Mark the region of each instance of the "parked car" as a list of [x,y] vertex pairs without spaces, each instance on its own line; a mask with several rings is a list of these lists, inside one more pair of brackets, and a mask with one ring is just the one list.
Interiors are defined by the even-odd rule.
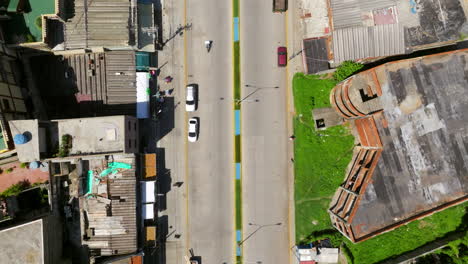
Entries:
[[198,138],[199,129],[198,118],[190,118],[188,124],[188,141],[192,142],[196,142]]
[[278,61],[278,66],[281,67],[285,67],[287,64],[287,48],[285,47],[278,47],[277,51]]
[[195,111],[197,107],[196,97],[197,93],[197,90],[195,85],[188,85],[186,88],[186,111],[189,112]]

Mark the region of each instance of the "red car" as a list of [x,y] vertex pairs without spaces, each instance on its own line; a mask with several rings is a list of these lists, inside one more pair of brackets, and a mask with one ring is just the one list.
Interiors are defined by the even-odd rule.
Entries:
[[286,47],[278,47],[277,51],[278,59],[278,66],[281,67],[285,67],[287,64],[287,51]]

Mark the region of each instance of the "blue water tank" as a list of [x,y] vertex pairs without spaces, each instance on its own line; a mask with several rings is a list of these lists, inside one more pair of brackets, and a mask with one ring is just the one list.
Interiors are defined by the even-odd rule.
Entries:
[[40,162],[38,161],[34,161],[30,163],[29,164],[29,169],[31,169],[31,170],[39,168],[40,164]]
[[23,134],[16,134],[13,139],[15,144],[19,145],[24,144],[28,142],[28,138]]

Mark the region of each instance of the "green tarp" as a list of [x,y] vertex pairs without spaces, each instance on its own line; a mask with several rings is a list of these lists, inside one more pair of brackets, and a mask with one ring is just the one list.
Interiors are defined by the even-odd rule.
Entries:
[[137,52],[136,55],[136,66],[137,70],[144,71],[146,71],[150,65],[150,54],[145,52]]
[[132,168],[131,164],[124,163],[120,162],[111,162],[113,163],[109,163],[108,168],[102,171],[99,175],[101,177],[107,176],[107,175],[115,173],[119,169],[130,169]]
[[89,195],[90,193],[91,195],[93,184],[93,171],[91,170],[89,170],[87,176],[87,184],[86,186],[87,188],[85,196]]

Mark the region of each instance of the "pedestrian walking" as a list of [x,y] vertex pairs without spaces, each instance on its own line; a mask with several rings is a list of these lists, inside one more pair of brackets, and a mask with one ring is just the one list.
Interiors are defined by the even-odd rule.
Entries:
[[170,82],[174,79],[170,76],[166,76],[164,79],[166,83],[172,83]]
[[294,163],[295,159],[294,161],[294,158],[291,158],[291,162]]
[[168,89],[164,91],[167,96],[168,94],[168,96],[172,94],[174,90],[173,87],[172,89]]
[[292,134],[289,138],[290,142],[291,141],[295,140],[296,137],[293,135]]

